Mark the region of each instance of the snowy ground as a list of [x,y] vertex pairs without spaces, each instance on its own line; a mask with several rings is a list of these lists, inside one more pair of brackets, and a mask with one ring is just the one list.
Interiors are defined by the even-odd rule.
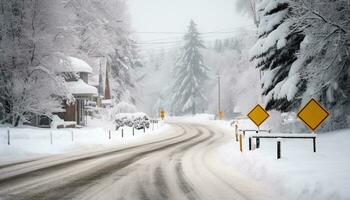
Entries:
[[[232,134],[232,141],[221,147],[218,151],[227,165],[249,175],[259,182],[269,186],[275,190],[283,197],[290,199],[350,199],[350,161],[349,157],[350,151],[350,129],[320,134],[317,135],[317,152],[314,153],[312,147],[312,140],[286,139],[282,140],[282,159],[276,160],[276,139],[261,139],[261,148],[252,151],[248,151],[248,137],[244,137],[244,153],[239,152],[239,145],[234,138],[234,129],[230,126],[228,122],[213,123],[222,128],[228,134]],[[255,128],[252,124],[242,121],[244,128]]]
[[[227,121],[214,121],[210,115],[199,115],[195,117],[172,118],[167,120],[168,124],[160,125],[153,131],[149,130],[144,134],[142,130],[138,131],[132,136],[132,130],[125,130],[123,139],[120,131],[113,132],[109,140],[109,126],[105,129],[89,127],[81,129],[65,129],[53,131],[53,144],[51,144],[49,129],[30,129],[26,127],[11,130],[11,145],[7,145],[7,128],[0,128],[0,195],[0,199],[54,199],[58,197],[65,199],[202,199],[306,199],[350,199],[350,173],[349,149],[350,141],[350,129],[317,135],[317,153],[312,152],[312,140],[282,140],[282,159],[276,160],[276,140],[261,139],[261,148],[253,151],[248,151],[247,138],[244,138],[244,153],[239,152],[239,145],[234,138],[234,131]],[[240,128],[254,128],[250,121],[240,120]],[[9,165],[14,161],[28,161],[32,161]],[[71,140],[71,131],[74,131],[74,141]],[[60,155],[46,156],[54,154]]]
[[[97,126],[100,122],[96,122],[96,124],[92,123],[88,127],[76,129],[56,129],[36,128],[25,126],[18,128],[10,128],[10,145],[8,145],[8,140],[7,127],[0,127],[0,165],[2,165],[14,162],[34,159],[55,154],[59,154],[83,150],[92,150],[98,148],[113,146],[120,144],[130,144],[144,140],[147,141],[153,139],[166,130],[168,126],[162,123],[151,125],[149,129],[145,129],[146,133],[143,133],[143,130],[135,130],[134,136],[133,136],[131,127],[123,127],[123,138],[121,133],[122,129],[115,131],[113,126],[107,124],[103,124],[103,128]],[[108,134],[111,129],[111,135]]]
[[52,156],[33,161],[4,166],[0,166],[0,199],[29,199],[33,200],[46,199],[99,199],[103,200],[114,199],[138,199],[142,200],[149,199],[204,199],[208,200],[217,199],[223,200],[236,199],[277,199],[269,187],[257,183],[251,178],[237,171],[233,171],[224,165],[215,151],[230,139],[230,135],[216,130],[208,125],[174,120],[167,130],[163,130],[154,140],[135,142],[134,145],[123,144],[106,148],[85,151]]

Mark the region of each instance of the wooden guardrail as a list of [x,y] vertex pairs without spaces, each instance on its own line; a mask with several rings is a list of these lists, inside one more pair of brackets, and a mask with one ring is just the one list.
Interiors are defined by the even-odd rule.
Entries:
[[256,138],[256,148],[260,148],[260,139],[277,139],[277,159],[281,158],[281,139],[312,139],[313,141],[313,151],[316,152],[316,134],[261,134],[259,135],[250,135],[249,138],[249,150],[252,150],[252,139]]

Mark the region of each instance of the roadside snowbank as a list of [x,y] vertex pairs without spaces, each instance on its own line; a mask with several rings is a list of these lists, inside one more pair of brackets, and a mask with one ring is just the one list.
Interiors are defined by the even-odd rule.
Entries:
[[188,116],[176,117],[170,116],[172,117],[167,117],[165,118],[165,122],[170,122],[170,123],[174,122],[185,123],[198,123],[198,124],[202,123],[207,124],[207,122],[215,119],[215,115],[211,114],[207,114],[203,113],[203,114],[189,115]]
[[[230,127],[229,122],[212,122],[219,127],[228,134],[232,134],[232,140],[218,150],[223,160],[227,165],[240,170],[243,173],[247,174],[263,184],[269,185],[273,188],[281,195],[281,199],[285,198],[290,199],[350,199],[350,161],[349,157],[350,153],[350,129],[320,134],[317,137],[317,154],[312,151],[312,140],[286,139],[282,140],[282,159],[276,160],[276,139],[261,139],[261,148],[253,151],[248,151],[248,138],[244,137],[244,153],[239,152],[239,143],[234,140],[234,129]],[[242,124],[248,125],[243,122]]]
[[[128,127],[120,128],[117,132],[112,128],[114,127],[102,126],[106,128],[89,127],[78,129],[51,129],[35,128],[26,126],[18,128],[10,128],[10,145],[8,145],[8,137],[7,128],[3,127],[0,127],[0,165],[29,159],[34,159],[38,157],[47,156],[53,154],[58,154],[81,150],[112,146],[113,145],[132,143],[151,138],[166,130],[168,126],[161,123],[153,125],[143,133],[143,130],[135,130],[133,137],[132,128]],[[121,133],[123,129],[123,138]],[[109,134],[109,130],[111,130],[111,134]]]

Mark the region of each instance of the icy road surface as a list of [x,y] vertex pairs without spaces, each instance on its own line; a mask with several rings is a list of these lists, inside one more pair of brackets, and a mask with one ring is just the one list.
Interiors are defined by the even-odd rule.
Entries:
[[123,147],[103,149],[80,153],[60,155],[11,165],[0,166],[0,199],[28,199],[32,200],[49,199],[98,199],[107,200],[111,199],[130,200],[187,199],[191,200],[198,199],[217,200],[262,199],[278,199],[271,190],[272,186],[265,186],[259,185],[247,176],[232,168],[223,165],[218,154],[217,148],[233,140],[232,136],[221,132],[210,126],[185,123],[172,123],[170,129],[162,134],[157,140],[144,142],[133,146],[127,145]]

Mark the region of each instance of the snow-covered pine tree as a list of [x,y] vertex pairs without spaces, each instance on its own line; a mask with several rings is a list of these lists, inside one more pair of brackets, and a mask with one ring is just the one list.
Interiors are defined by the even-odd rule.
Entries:
[[350,121],[349,112],[350,114],[350,20],[350,8],[348,0],[321,1],[315,0],[294,0],[292,5],[293,19],[298,25],[298,29],[304,32],[306,36],[302,44],[297,65],[302,66],[300,74],[303,79],[307,80],[307,88],[304,94],[301,96],[304,102],[308,101],[311,97],[320,101],[331,113],[330,119],[327,120],[324,129],[329,130],[349,127]]
[[192,112],[192,114],[196,114],[196,110],[201,110],[205,108],[204,104],[206,100],[206,98],[203,93],[203,85],[205,81],[209,79],[207,74],[209,70],[203,63],[203,59],[199,49],[205,48],[203,42],[200,38],[200,35],[197,29],[197,26],[192,19],[188,28],[188,32],[185,34],[184,39],[185,44],[184,44],[182,56],[177,61],[174,71],[175,76],[175,80],[172,87],[172,92],[173,94],[171,103],[172,107],[172,113],[177,114],[182,114]]
[[[300,99],[292,99],[301,93],[305,90],[305,81],[300,80],[295,74],[297,74],[298,69],[291,70],[292,64],[297,58],[297,54],[300,48],[300,44],[304,38],[303,34],[297,31],[293,31],[295,26],[294,22],[290,20],[291,10],[288,0],[262,0],[257,7],[257,14],[259,19],[258,30],[258,40],[251,50],[250,52],[251,60],[256,60],[256,67],[260,69],[262,73],[262,78],[261,80],[264,98],[267,110],[275,109],[284,112],[289,111],[296,107],[300,104]],[[288,80],[288,76],[294,77]]]

